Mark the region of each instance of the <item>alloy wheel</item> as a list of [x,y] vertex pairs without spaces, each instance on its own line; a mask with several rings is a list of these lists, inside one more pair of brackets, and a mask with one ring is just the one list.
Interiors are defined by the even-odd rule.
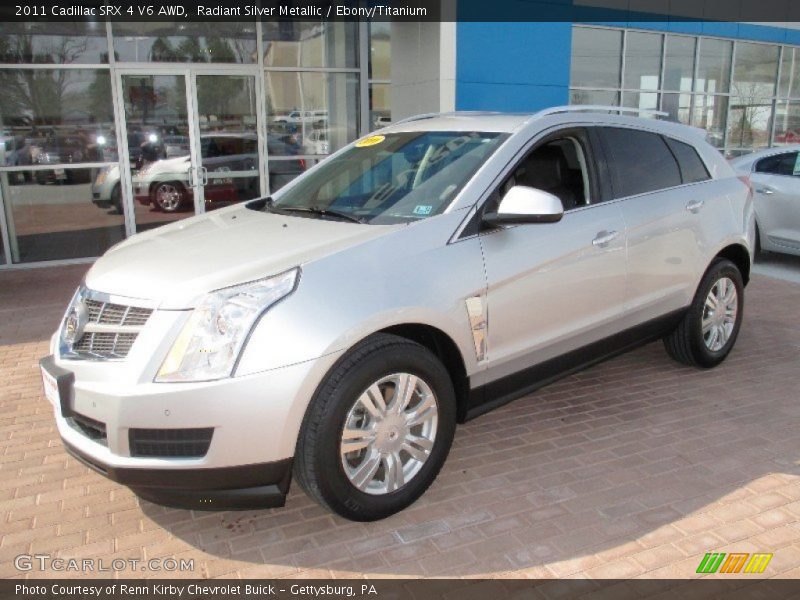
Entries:
[[357,399],[347,414],[341,436],[340,447],[342,466],[347,477],[353,486],[366,494],[381,495],[396,491],[401,488],[417,475],[431,454],[436,436],[438,421],[438,405],[436,397],[429,385],[420,377],[407,373],[397,373],[383,377],[368,387]]
[[734,283],[729,277],[722,277],[714,283],[708,294],[703,308],[702,323],[702,335],[707,348],[713,352],[717,352],[725,346],[733,333],[736,322],[738,310],[738,294]]

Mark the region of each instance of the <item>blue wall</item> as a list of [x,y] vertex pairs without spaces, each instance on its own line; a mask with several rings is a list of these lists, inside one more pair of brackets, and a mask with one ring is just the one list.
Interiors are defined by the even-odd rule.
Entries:
[[[522,5],[528,10],[545,7],[550,11],[564,11],[565,22],[458,22],[456,34],[456,110],[533,111],[550,106],[568,104],[569,90],[572,22],[565,18],[571,14],[571,0],[529,0]],[[626,11],[615,11],[612,21],[608,11],[603,11],[602,21],[595,24],[746,40],[800,45],[800,31],[767,26],[730,22],[707,22],[674,20],[654,21],[652,16]],[[467,14],[472,10],[485,10],[484,0],[459,0],[459,14]],[[494,0],[499,9],[518,10],[519,3],[509,3],[505,0]],[[592,19],[580,20],[585,23],[593,23]]]
[[456,36],[456,110],[533,111],[550,106],[568,104],[572,23],[514,23],[458,22]]

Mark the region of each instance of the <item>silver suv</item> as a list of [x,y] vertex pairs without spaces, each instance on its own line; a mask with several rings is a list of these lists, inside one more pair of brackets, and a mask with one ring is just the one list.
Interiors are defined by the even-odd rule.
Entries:
[[45,389],[66,448],[87,465],[152,501],[201,510],[282,506],[293,476],[309,495],[346,518],[368,521],[386,517],[410,505],[430,486],[446,459],[457,425],[571,372],[660,337],[675,360],[704,369],[720,364],[732,349],[742,321],[743,291],[750,272],[754,227],[751,193],[699,130],[657,120],[614,115],[606,111],[563,107],[531,115],[462,113],[422,116],[400,122],[345,147],[270,197],[206,214],[129,238],[97,261],[74,296],[42,367]]

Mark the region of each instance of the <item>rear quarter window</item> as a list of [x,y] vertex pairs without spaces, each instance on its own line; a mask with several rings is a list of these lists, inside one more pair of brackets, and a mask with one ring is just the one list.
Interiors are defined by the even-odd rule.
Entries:
[[770,156],[760,160],[756,163],[755,172],[762,173],[790,176],[798,174],[797,164],[798,152],[791,152]]
[[604,127],[601,132],[609,154],[609,163],[614,189],[614,196],[618,198],[646,193],[677,186],[683,183],[678,163],[663,138],[658,134],[632,129],[609,127]]
[[695,183],[705,181],[711,178],[709,173],[704,163],[696,150],[690,145],[667,137],[663,137],[678,162],[683,181],[683,183]]

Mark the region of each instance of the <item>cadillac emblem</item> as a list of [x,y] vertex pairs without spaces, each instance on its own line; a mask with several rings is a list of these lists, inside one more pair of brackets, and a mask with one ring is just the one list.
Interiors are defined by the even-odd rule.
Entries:
[[70,344],[76,343],[82,336],[85,327],[88,321],[88,312],[85,305],[82,300],[78,300],[72,308],[66,318],[64,325],[64,332],[63,336],[65,341]]

